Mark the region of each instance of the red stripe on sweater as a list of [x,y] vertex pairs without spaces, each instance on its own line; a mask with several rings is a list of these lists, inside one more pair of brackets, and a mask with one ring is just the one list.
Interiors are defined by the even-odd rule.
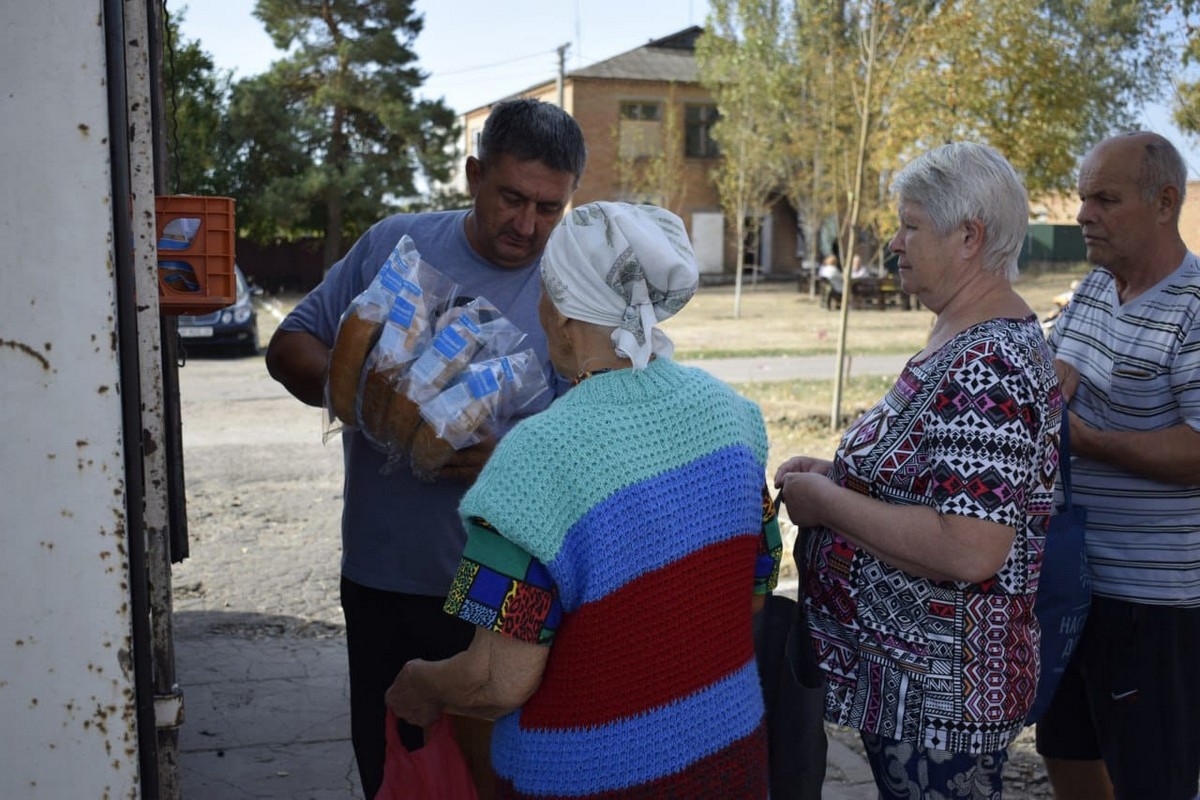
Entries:
[[[497,777],[495,784],[495,797],[499,800],[524,800],[531,797],[540,800],[623,800],[660,800],[664,798],[687,798],[691,800],[765,800],[768,795],[768,760],[765,729],[760,725],[752,734],[693,764],[683,771],[646,784],[584,795],[530,795],[519,792],[510,781]],[[547,770],[553,770],[554,764],[547,764]]]
[[695,693],[744,666],[752,658],[751,599],[757,543],[755,534],[720,542],[638,578],[609,595],[565,616],[555,639],[539,689],[522,710],[522,727],[526,729],[581,727],[626,717]]

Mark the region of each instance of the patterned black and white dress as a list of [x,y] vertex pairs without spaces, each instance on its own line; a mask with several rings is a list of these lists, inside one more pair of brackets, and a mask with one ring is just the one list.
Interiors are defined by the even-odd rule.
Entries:
[[1003,750],[1022,728],[1037,685],[1039,636],[1033,605],[1058,464],[1057,436],[1062,405],[1055,371],[1036,317],[996,319],[973,326],[924,359],[911,359],[888,394],[847,430],[836,453],[832,477],[838,484],[896,505],[926,505],[942,513],[974,517],[1013,527],[1017,533],[1003,567],[985,583],[936,582],[909,574],[871,555],[827,528],[814,528],[804,538],[806,571],[802,582],[817,658],[827,677],[826,715],[831,721],[916,746],[961,753],[988,753]]

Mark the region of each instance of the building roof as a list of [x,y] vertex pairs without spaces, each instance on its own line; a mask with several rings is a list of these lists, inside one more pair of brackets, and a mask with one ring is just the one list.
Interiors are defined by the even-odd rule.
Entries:
[[[695,54],[696,41],[705,30],[699,26],[693,26],[654,41],[592,65],[564,73],[566,78],[664,81],[694,83],[698,81]],[[543,81],[466,112],[465,116],[480,110],[490,108],[498,102],[528,95],[552,85],[554,81]]]
[[697,25],[663,38],[651,41],[647,44],[592,65],[568,72],[566,77],[577,78],[588,78],[693,82],[697,81],[697,69],[695,57],[695,43],[704,30]]

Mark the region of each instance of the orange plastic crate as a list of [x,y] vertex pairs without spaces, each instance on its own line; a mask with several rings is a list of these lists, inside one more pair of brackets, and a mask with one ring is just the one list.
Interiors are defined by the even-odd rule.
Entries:
[[156,196],[156,230],[158,242],[158,260],[160,311],[171,315],[207,313],[224,307],[236,300],[234,202],[232,198],[192,195]]

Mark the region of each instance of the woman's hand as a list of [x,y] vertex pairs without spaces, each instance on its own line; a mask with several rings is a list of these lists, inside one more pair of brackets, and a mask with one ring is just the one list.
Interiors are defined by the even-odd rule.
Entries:
[[822,506],[822,498],[837,487],[826,475],[823,469],[811,471],[795,471],[782,475],[782,480],[777,476],[777,483],[780,487],[780,494],[787,509],[788,519],[798,527],[805,528],[826,524],[820,510]]
[[421,670],[429,663],[419,660],[414,660],[405,664],[385,694],[385,704],[399,718],[413,725],[427,727],[433,724],[441,715],[444,709],[443,704],[428,691],[420,679]]
[[822,475],[827,475],[832,467],[832,461],[805,456],[795,456],[784,462],[778,469],[774,478],[776,488],[783,488],[784,480],[787,475],[797,473],[818,473]]

